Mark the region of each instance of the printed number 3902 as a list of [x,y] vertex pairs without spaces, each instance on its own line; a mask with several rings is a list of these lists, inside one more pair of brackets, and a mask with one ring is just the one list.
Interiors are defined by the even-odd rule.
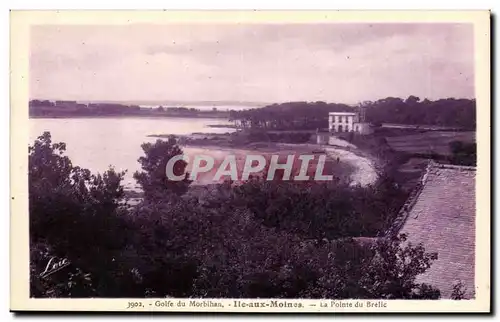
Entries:
[[127,309],[132,308],[143,307],[143,303],[141,302],[128,302],[128,306]]

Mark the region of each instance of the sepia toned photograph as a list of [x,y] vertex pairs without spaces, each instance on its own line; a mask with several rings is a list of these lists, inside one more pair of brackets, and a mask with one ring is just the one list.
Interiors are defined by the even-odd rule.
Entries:
[[[275,13],[276,19],[258,13],[186,15],[171,13],[161,19],[136,18],[130,13],[106,21],[104,13],[64,13],[18,14],[19,32],[17,58],[18,73],[13,74],[12,130],[19,162],[11,162],[13,205],[11,235],[23,231],[10,243],[27,254],[13,265],[26,280],[15,287],[19,298],[17,308],[37,307],[40,300],[56,301],[51,310],[83,309],[71,300],[114,301],[113,311],[239,311],[265,312],[374,311],[406,311],[390,304],[394,301],[449,303],[449,311],[460,310],[458,303],[481,304],[480,310],[489,311],[490,242],[489,173],[489,67],[478,69],[478,62],[489,64],[489,37],[478,39],[478,20],[489,31],[489,12],[465,12],[444,19],[422,12],[414,20],[381,19],[382,14],[351,19],[320,14],[311,18]],[[416,302],[409,311],[427,309]]]

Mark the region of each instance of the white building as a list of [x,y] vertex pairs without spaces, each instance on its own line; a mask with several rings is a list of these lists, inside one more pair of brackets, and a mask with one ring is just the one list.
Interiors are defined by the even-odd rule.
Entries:
[[329,128],[330,132],[352,132],[354,129],[354,123],[358,122],[358,114],[354,112],[329,112]]
[[370,134],[373,132],[371,127],[369,123],[364,122],[360,121],[359,113],[355,112],[329,112],[329,131],[332,133],[355,132],[362,134]]

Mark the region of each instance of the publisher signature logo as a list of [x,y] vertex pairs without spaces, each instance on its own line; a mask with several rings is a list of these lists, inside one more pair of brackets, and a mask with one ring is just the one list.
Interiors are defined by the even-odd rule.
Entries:
[[44,271],[39,275],[41,278],[45,278],[53,274],[58,271],[62,270],[63,269],[71,264],[69,260],[65,258],[61,259],[59,259],[56,257],[52,257],[47,264]]

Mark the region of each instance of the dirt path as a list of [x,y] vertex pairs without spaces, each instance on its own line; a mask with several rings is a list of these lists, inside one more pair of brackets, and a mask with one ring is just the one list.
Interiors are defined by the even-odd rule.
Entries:
[[328,145],[302,144],[279,144],[282,146],[300,146],[314,150],[324,150],[327,155],[334,159],[339,158],[343,162],[350,164],[356,169],[351,175],[352,185],[360,184],[362,186],[366,186],[375,183],[378,178],[378,174],[373,161],[368,158],[342,148]]
[[354,166],[356,170],[354,172],[351,176],[353,186],[359,184],[362,186],[366,186],[375,183],[378,177],[376,169],[372,161],[367,158],[346,150],[332,147],[328,146],[324,146],[325,151],[327,155],[335,159],[338,158],[342,161],[349,163]]

